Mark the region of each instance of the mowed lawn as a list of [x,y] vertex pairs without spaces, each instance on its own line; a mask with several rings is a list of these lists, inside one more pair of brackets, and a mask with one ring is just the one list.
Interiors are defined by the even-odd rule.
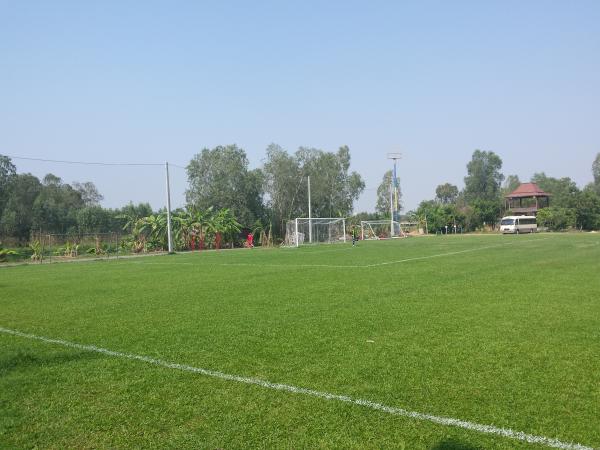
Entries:
[[432,449],[545,448],[541,445],[376,410],[370,407],[238,382],[7,333],[11,330],[236,375],[374,402],[396,408],[504,428],[590,447],[600,447],[600,234],[539,234],[512,236],[458,236],[411,238],[402,240],[284,249],[252,249],[65,264],[50,264],[0,268],[0,372],[0,448],[383,448]]

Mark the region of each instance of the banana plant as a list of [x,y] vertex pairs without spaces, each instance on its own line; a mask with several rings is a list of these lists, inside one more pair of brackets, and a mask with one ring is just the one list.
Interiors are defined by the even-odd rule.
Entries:
[[215,233],[215,245],[218,250],[223,237],[226,241],[230,239],[232,248],[233,248],[233,240],[240,230],[242,226],[235,218],[228,208],[223,209],[219,210],[213,218],[212,222],[212,226]]
[[31,260],[36,261],[40,261],[42,258],[42,251],[41,244],[39,240],[29,242],[29,246],[32,251]]
[[7,249],[1,247],[1,244],[0,247],[0,262],[6,262],[7,260],[9,255],[15,255],[18,254],[14,251]]

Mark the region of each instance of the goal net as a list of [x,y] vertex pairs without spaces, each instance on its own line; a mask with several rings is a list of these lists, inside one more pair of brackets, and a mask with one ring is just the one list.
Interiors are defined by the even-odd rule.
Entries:
[[376,221],[361,221],[361,239],[366,240],[373,240],[394,238],[401,237],[405,237],[406,233],[403,229],[401,222],[386,220],[380,220]]
[[297,218],[287,222],[286,229],[285,246],[298,246],[304,244],[329,243],[346,242],[345,225],[345,218]]

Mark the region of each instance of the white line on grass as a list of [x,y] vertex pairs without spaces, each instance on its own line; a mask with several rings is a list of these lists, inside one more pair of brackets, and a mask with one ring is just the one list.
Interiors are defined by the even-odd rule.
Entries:
[[133,263],[147,265],[198,265],[233,266],[270,267],[278,267],[313,268],[370,268],[388,265],[435,258],[472,252],[511,245],[518,243],[538,242],[549,238],[540,238],[538,239],[532,239],[479,247],[469,249],[417,257],[403,259],[370,264],[355,265],[313,264],[267,264],[252,262],[238,262],[210,264],[199,264],[195,262],[145,262],[137,261]]
[[[506,246],[515,244],[517,241],[512,242],[486,246],[463,250],[456,251],[433,255],[410,258],[399,260],[370,264],[363,266],[364,267],[375,267],[392,264],[408,262],[417,260],[421,260],[453,255],[472,252],[493,248]],[[523,241],[517,242],[520,243],[535,242],[548,239],[549,238],[543,238],[539,239],[531,239]]]
[[307,395],[328,400],[334,400],[357,405],[393,415],[407,417],[418,420],[431,422],[442,425],[461,428],[482,433],[496,435],[529,443],[545,445],[554,448],[566,450],[594,450],[593,448],[581,444],[564,442],[554,438],[530,434],[510,429],[476,423],[453,418],[412,411],[396,407],[388,406],[368,400],[330,393],[284,384],[271,382],[255,378],[229,374],[218,371],[174,363],[145,356],[115,351],[91,345],[87,345],[26,333],[11,329],[0,327],[0,332],[7,334],[86,351],[94,352],[119,358],[140,361],[162,367],[190,372],[224,380],[260,386],[269,389]]

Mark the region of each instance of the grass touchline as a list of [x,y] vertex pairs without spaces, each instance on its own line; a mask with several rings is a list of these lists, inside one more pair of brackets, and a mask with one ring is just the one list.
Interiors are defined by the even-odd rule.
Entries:
[[328,400],[335,400],[347,403],[354,404],[390,414],[408,417],[418,420],[427,421],[446,426],[458,427],[482,433],[492,434],[530,443],[539,444],[563,450],[594,450],[594,448],[575,443],[568,443],[552,438],[530,434],[510,429],[475,423],[458,419],[411,411],[401,408],[393,407],[363,399],[359,399],[348,396],[328,393],[281,383],[275,383],[255,378],[229,374],[218,371],[170,362],[145,356],[111,350],[93,345],[86,345],[53,338],[46,337],[5,328],[0,326],[0,332],[11,335],[82,350],[99,353],[114,357],[140,361],[162,367],[196,373],[215,378],[247,384],[256,385],[269,389],[307,395]]

